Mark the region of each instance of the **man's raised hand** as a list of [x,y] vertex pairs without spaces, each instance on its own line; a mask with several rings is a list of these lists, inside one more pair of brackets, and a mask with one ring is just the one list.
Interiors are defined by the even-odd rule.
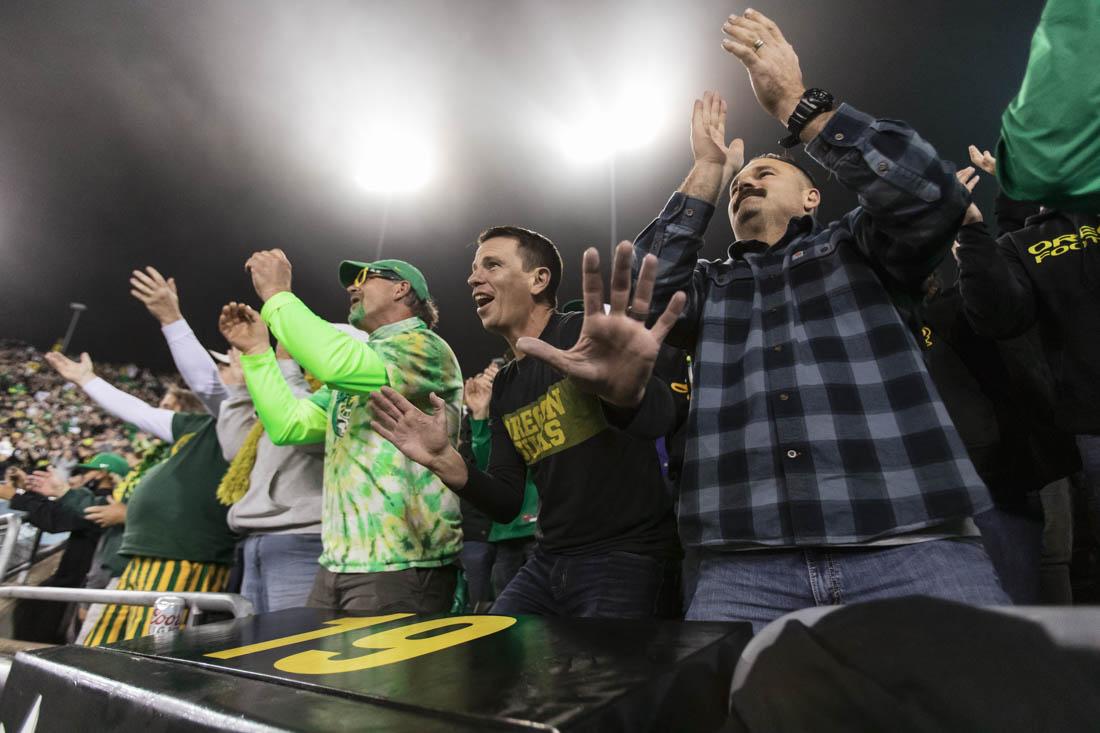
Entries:
[[268,330],[260,316],[256,311],[246,304],[231,302],[222,308],[218,321],[219,330],[228,343],[242,353],[253,355],[263,353],[270,348],[270,340]]
[[26,484],[27,490],[48,497],[58,498],[68,491],[69,487],[53,467],[46,469],[35,471],[31,476],[27,477]]
[[[980,179],[973,166],[961,169],[956,172],[956,178],[968,191],[972,193]],[[972,201],[964,215],[963,226],[983,221],[984,219],[980,210]]]
[[752,87],[759,103],[767,113],[785,126],[805,90],[798,58],[793,48],[773,21],[757,11],[749,9],[740,15],[730,15],[721,29],[728,36],[722,43],[723,48],[737,57],[748,71]]
[[69,381],[77,384],[82,387],[96,378],[92,361],[87,353],[82,353],[79,362],[75,362],[59,352],[47,352],[44,357],[48,364],[64,378]]
[[245,268],[250,272],[254,287],[258,296],[265,302],[277,293],[291,290],[292,280],[292,266],[282,249],[273,249],[255,252],[245,263]]
[[610,313],[603,312],[603,287],[598,253],[593,247],[584,252],[582,278],[584,302],[584,321],[577,343],[569,350],[561,350],[535,338],[523,337],[516,342],[517,349],[548,364],[571,379],[584,391],[598,396],[609,404],[621,407],[635,407],[641,402],[662,342],[682,312],[686,301],[685,293],[677,292],[651,328],[646,327],[657,268],[657,258],[649,254],[643,260],[632,300],[630,293],[630,269],[633,251],[630,242],[621,242],[616,249],[611,273]]
[[455,450],[450,444],[445,401],[433,393],[429,396],[435,413],[427,415],[398,392],[388,387],[383,388],[370,394],[372,413],[372,428],[377,434],[394,444],[406,457],[432,470]]
[[976,166],[991,175],[996,175],[996,159],[989,150],[980,151],[975,145],[968,145],[968,151],[971,162]]
[[464,384],[464,400],[470,411],[470,415],[474,419],[482,420],[488,417],[492,393],[493,380],[500,368],[492,362],[486,369],[477,375],[466,380]]
[[134,270],[130,277],[131,295],[142,302],[153,316],[164,326],[181,319],[182,315],[180,310],[179,299],[174,278],[165,279],[153,266],[147,266],[144,271],[140,270]]
[[691,141],[695,163],[721,165],[723,172],[723,187],[744,163],[744,142],[738,138],[727,144],[726,139],[725,125],[727,113],[727,104],[717,92],[705,91],[702,98],[695,101],[692,114]]

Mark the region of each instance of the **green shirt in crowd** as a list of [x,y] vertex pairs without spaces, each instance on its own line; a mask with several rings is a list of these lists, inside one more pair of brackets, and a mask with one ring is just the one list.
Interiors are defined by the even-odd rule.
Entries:
[[1100,74],[1097,70],[1096,44],[1100,34],[1100,3],[1095,0],[1048,0],[1032,40],[1026,73],[1019,91],[1002,116],[1001,138],[997,148],[997,175],[1006,196],[1019,201],[1034,201],[1059,210],[1093,214],[1100,211]]
[[216,490],[228,467],[217,438],[215,416],[194,413],[176,413],[172,421],[173,444],[168,458],[147,471],[136,486],[128,502],[125,529],[119,553],[130,556],[186,560],[195,562],[232,564],[236,537],[227,524],[227,507],[216,499]]
[[[529,469],[526,476],[524,497],[520,512],[511,522],[504,524],[493,522],[487,539],[489,543],[534,536],[536,531],[539,497]],[[478,419],[470,418],[471,433],[470,446],[475,458],[477,467],[482,470],[487,470],[491,453],[491,430],[488,419]]]
[[463,381],[456,358],[447,343],[416,317],[385,325],[372,332],[368,344],[355,340],[315,315],[291,292],[281,292],[269,299],[260,313],[274,335],[302,367],[325,385],[308,399],[295,399],[279,370],[273,352],[242,356],[242,368],[258,414],[271,440],[277,444],[326,443],[322,521],[323,553],[319,561],[324,568],[337,573],[393,571],[416,567],[438,567],[453,563],[462,545],[460,500],[431,471],[408,459],[372,429],[368,393],[389,385],[426,413],[432,411],[429,395],[434,392],[445,401],[452,444],[457,444]]

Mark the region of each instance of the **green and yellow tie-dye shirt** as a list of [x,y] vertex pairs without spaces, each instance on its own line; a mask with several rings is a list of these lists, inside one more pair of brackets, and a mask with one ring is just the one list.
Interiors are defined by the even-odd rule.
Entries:
[[307,399],[296,399],[286,384],[272,352],[241,357],[246,381],[260,418],[270,438],[278,444],[326,443],[322,524],[323,553],[319,564],[333,572],[376,572],[452,564],[462,547],[461,520],[458,498],[429,470],[410,460],[372,430],[369,392],[389,385],[427,413],[431,411],[429,396],[433,391],[446,402],[452,443],[457,443],[463,382],[456,358],[447,343],[416,317],[388,324],[372,332],[368,344],[357,341],[316,316],[294,295],[285,291],[270,298],[260,313],[277,339],[305,369],[326,385]]

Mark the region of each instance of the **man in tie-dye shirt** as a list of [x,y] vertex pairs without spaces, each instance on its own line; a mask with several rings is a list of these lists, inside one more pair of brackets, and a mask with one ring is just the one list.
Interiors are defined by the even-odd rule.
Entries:
[[[388,385],[427,410],[446,409],[452,442],[457,441],[462,384],[459,367],[450,346],[432,330],[438,317],[423,275],[414,266],[396,259],[368,263],[344,261],[339,276],[352,301],[348,322],[371,335],[365,345],[316,316],[291,291],[291,265],[280,249],[255,253],[246,265],[264,305],[260,313],[234,302],[223,309],[220,327],[227,340],[240,349],[246,382],[266,431],[275,444],[326,443],[322,524],[323,551],[309,606],[371,611],[447,612],[451,607],[457,578],[456,561],[462,541],[458,500],[433,473],[408,459],[372,430],[368,393]],[[269,345],[268,327],[296,361],[325,385],[308,399],[295,399],[286,384]]]

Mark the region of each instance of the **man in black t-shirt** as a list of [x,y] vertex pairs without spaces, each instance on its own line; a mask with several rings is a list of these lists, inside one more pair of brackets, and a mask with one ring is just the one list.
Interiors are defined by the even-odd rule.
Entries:
[[[603,311],[598,256],[594,249],[585,253],[585,313],[562,314],[556,310],[556,291],[561,278],[561,260],[555,245],[537,233],[517,227],[494,227],[481,233],[469,282],[482,326],[505,339],[518,357],[496,375],[490,407],[491,453],[487,472],[480,471],[449,446],[442,410],[427,416],[390,389],[372,395],[376,430],[410,458],[430,468],[452,489],[498,522],[510,522],[520,510],[528,467],[541,498],[536,550],[492,607],[494,613],[626,618],[676,615],[678,611],[679,549],[671,502],[665,490],[654,441],[669,432],[676,416],[670,388],[655,377],[628,394],[621,385],[639,383],[607,369],[608,354],[620,351],[644,354],[651,368],[663,337],[677,316],[673,305],[650,331],[644,325],[656,263],[649,262],[649,288],[640,285],[628,316],[630,247],[619,247],[613,275],[610,314]],[[524,357],[548,345],[556,356],[570,356],[589,366],[569,378],[547,361]]]

